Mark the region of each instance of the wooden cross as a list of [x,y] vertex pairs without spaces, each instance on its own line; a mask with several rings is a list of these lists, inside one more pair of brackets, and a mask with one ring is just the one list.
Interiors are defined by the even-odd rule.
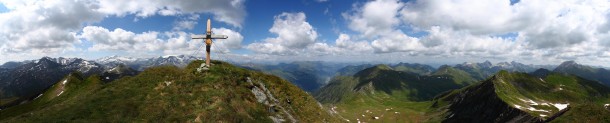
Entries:
[[209,18],[207,21],[207,27],[206,34],[204,35],[192,35],[192,39],[205,39],[206,49],[206,64],[205,64],[208,68],[210,65],[210,49],[213,42],[212,43],[212,39],[226,39],[229,37],[226,35],[213,35],[211,29],[211,22]]

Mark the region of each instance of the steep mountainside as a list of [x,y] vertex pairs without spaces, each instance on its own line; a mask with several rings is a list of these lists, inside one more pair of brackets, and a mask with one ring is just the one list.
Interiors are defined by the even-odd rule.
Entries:
[[398,71],[386,65],[377,65],[372,67],[362,70],[352,76],[338,76],[332,79],[329,84],[314,93],[316,99],[332,109],[331,112],[338,114],[347,120],[369,122],[373,121],[380,122],[418,122],[423,120],[426,116],[423,115],[431,104],[428,100],[441,93],[454,89],[458,89],[468,85],[475,80],[457,82],[455,78],[465,78],[463,77],[454,77],[448,74],[430,75],[420,75],[412,72]]
[[471,75],[466,72],[462,70],[458,69],[446,65],[442,65],[444,66],[441,66],[435,71],[430,75],[445,76],[447,76],[453,79],[456,83],[461,84],[471,84],[477,82],[477,79],[473,78]]
[[31,97],[35,96],[40,93],[45,89],[54,84],[69,73],[72,72],[80,72],[86,75],[89,75],[99,73],[104,69],[102,65],[81,59],[75,58],[54,58],[44,57],[37,61],[32,62],[4,71],[2,76],[0,76],[0,100],[3,100],[0,104],[0,108],[11,104],[8,103],[17,103]]
[[336,76],[352,76],[358,72],[367,68],[373,67],[375,65],[369,64],[364,64],[360,65],[349,65],[338,70],[337,71],[335,75]]
[[610,87],[610,70],[607,70],[603,68],[592,68],[594,67],[579,64],[573,61],[566,61],[553,70],[555,72],[567,74],[571,74],[582,77],[587,79],[592,80],[598,81]]
[[[481,83],[469,86],[465,88],[444,94],[435,99],[432,106],[433,112],[430,112],[431,117],[430,121],[457,122],[545,122],[549,121],[574,122],[580,122],[584,120],[597,121],[610,120],[610,111],[603,107],[610,102],[610,88],[601,85],[596,82],[584,79],[574,76],[567,76],[555,73],[550,73],[544,77],[538,77],[523,73],[510,73],[506,71],[500,71],[499,73]],[[594,114],[586,116],[576,114],[583,109],[586,109]]]
[[390,67],[394,69],[394,70],[408,72],[414,73],[418,74],[423,75],[431,74],[434,70],[435,72],[435,68],[431,67],[432,66],[422,64],[414,63],[399,63],[395,65],[390,65]]
[[125,76],[134,76],[138,74],[139,72],[123,64],[120,64],[116,66],[103,72],[100,76],[103,82],[110,82],[121,78]]
[[[259,72],[255,72],[233,66],[227,63],[215,61],[209,71],[199,74],[195,69],[204,61],[194,61],[183,69],[172,66],[163,66],[150,68],[133,77],[125,77],[106,84],[100,82],[99,77],[93,76],[81,83],[85,85],[96,85],[94,86],[80,86],[80,90],[78,86],[73,86],[79,79],[70,79],[66,82],[57,83],[40,97],[29,103],[6,109],[0,111],[4,115],[0,116],[1,122],[44,122],[48,121],[57,122],[180,122],[340,122],[319,105],[314,98],[290,83],[277,77]],[[62,89],[63,93],[55,93]],[[35,103],[37,102],[53,102],[51,103]],[[76,78],[72,75],[66,78]]]
[[347,97],[360,94],[367,95],[373,95],[378,96],[382,95],[406,101],[421,101],[430,99],[439,93],[453,89],[457,89],[467,85],[466,83],[462,84],[459,84],[452,79],[452,77],[443,75],[430,75],[432,76],[414,74],[409,72],[397,71],[386,65],[377,65],[363,70],[350,77],[344,76],[335,78],[326,86],[314,94],[319,101],[325,103],[336,103]]

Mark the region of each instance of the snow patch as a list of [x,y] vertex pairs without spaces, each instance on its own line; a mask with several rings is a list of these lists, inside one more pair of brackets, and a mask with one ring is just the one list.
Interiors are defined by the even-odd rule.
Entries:
[[520,100],[524,102],[529,103],[529,105],[540,105],[538,103],[530,99],[524,100],[526,99],[517,98]]
[[540,109],[532,108],[534,107],[529,107],[528,110],[532,111],[545,112],[550,112],[545,110]]
[[40,94],[34,99],[36,99],[42,96],[44,94]]
[[514,105],[515,108],[521,109],[523,107],[519,105]]
[[107,77],[105,78],[108,80],[111,78]]
[[67,83],[67,79],[66,79],[61,83],[65,85]]
[[554,104],[551,104],[559,110],[562,110],[568,107],[569,103],[563,104],[558,103]]
[[335,106],[331,108],[331,112],[337,114],[339,113],[336,111],[337,107]]
[[541,78],[539,78],[540,81],[545,82],[547,81],[545,81]]
[[374,117],[374,119],[379,119],[381,117]]
[[62,91],[56,96],[60,96],[64,91]]
[[167,86],[171,85],[173,83],[170,81],[164,81],[164,82],[166,85]]
[[547,115],[541,114],[540,113],[540,117],[547,117]]

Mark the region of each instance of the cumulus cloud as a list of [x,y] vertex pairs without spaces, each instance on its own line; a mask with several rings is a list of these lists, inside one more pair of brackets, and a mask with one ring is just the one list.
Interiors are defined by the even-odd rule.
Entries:
[[[545,0],[523,1],[511,5],[509,1],[489,1],[467,0],[448,1],[436,0],[421,0],[406,4],[401,11],[401,17],[405,23],[412,24],[413,27],[423,30],[431,30],[431,28],[437,26],[458,31],[463,31],[475,35],[500,35],[508,33],[518,33],[522,40],[526,41],[533,48],[552,48],[570,46],[583,42],[594,40],[595,34],[594,30],[601,26],[608,11],[609,2],[601,0],[581,1],[572,0],[560,1]],[[427,42],[426,46],[435,45],[434,42]]]
[[[392,54],[402,51],[405,55],[414,56],[441,57],[457,59],[498,59],[521,60],[544,59],[537,61],[542,62],[582,59],[596,59],[602,61],[609,61],[605,57],[608,51],[602,48],[609,45],[610,37],[608,19],[610,2],[602,0],[578,1],[577,0],[557,1],[548,0],[522,1],[512,4],[508,1],[456,0],[452,1],[434,0],[421,0],[405,2],[390,0],[377,0],[359,4],[355,4],[353,10],[343,13],[343,17],[347,20],[349,29],[357,32],[364,36],[354,39],[368,41],[374,52]],[[416,38],[401,31],[405,29],[419,34]],[[343,43],[337,41],[336,46],[340,48]]]
[[79,43],[76,37],[76,32],[80,30],[81,24],[89,22],[95,22],[100,20],[103,18],[103,14],[96,11],[97,6],[93,3],[89,1],[26,1],[22,2],[8,1],[2,1],[7,7],[14,10],[4,13],[0,13],[0,24],[0,39],[2,43],[2,51],[8,51],[5,53],[26,52],[34,52],[45,51],[49,52],[56,51],[60,51],[66,48],[73,48],[75,43]]
[[335,45],[340,48],[347,50],[350,52],[359,52],[357,53],[369,52],[373,50],[373,49],[369,43],[365,41],[354,41],[351,37],[350,35],[341,33],[335,41]]
[[372,41],[371,45],[377,53],[399,52],[404,52],[420,50],[424,47],[423,46],[419,41],[419,39],[412,37],[410,37],[402,33],[398,32],[399,33],[394,33],[394,35],[379,38]]
[[[165,37],[168,37],[163,46],[163,53],[167,55],[180,55],[184,54],[188,55],[197,54],[201,54],[201,52],[205,51],[205,45],[203,40],[199,39],[195,40],[191,39],[192,34],[184,32],[178,31],[180,32],[164,32]],[[233,30],[228,29],[224,28],[212,28],[213,33],[226,35],[230,38],[226,39],[218,39],[213,41],[211,53],[212,52],[227,54],[225,53],[231,53],[231,50],[241,49],[241,42],[243,41],[243,37],[240,33]]]
[[353,30],[363,33],[365,37],[372,37],[382,35],[388,35],[388,33],[392,33],[395,31],[394,29],[400,22],[399,18],[397,18],[398,14],[398,10],[403,6],[403,3],[395,0],[379,0],[375,1],[371,1],[365,4],[360,8],[354,8],[353,14],[347,13],[343,13],[344,18],[350,21],[348,27]]
[[[215,20],[226,23],[235,27],[241,27],[246,14],[243,0],[172,1],[163,0],[145,1],[88,0],[69,0],[65,1],[49,0],[0,0],[0,3],[9,9],[9,12],[0,13],[0,55],[22,60],[32,58],[18,57],[24,54],[36,54],[42,56],[56,56],[67,51],[81,51],[89,49],[94,50],[148,50],[163,49],[163,46],[159,45],[160,41],[167,41],[167,39],[158,38],[159,32],[148,32],[137,34],[126,30],[120,29],[110,30],[91,26],[85,30],[84,25],[89,25],[100,21],[109,16],[121,16],[133,14],[143,18],[155,15],[170,16],[181,16],[188,15],[188,17],[175,22],[175,27],[172,31],[190,30],[197,24],[198,14],[203,13],[208,13],[213,14]],[[97,36],[104,36],[118,39],[105,40],[93,37],[94,33]],[[79,47],[82,45],[89,45],[88,42],[95,43],[91,47]],[[87,43],[81,45],[81,41],[86,41]],[[86,30],[88,34],[79,34],[85,32]],[[231,44],[231,48],[236,47]],[[38,56],[32,56],[33,59]],[[82,38],[86,40],[79,40]]]
[[274,54],[283,55],[295,53],[299,50],[301,50],[315,43],[318,37],[318,34],[315,30],[306,20],[306,16],[302,11],[297,13],[283,13],[279,15],[275,16],[274,24],[269,31],[270,32],[278,35],[278,37],[264,39],[264,42],[259,42],[250,44],[246,48],[256,52],[270,54]]
[[[401,10],[405,3],[395,0],[379,0],[377,1],[370,1],[361,6],[355,6],[351,12],[343,13],[344,18],[349,19],[349,28],[363,34],[363,38],[372,40],[371,44],[370,44],[374,52],[379,53],[401,52],[405,52],[419,50],[423,46],[418,39],[407,35],[397,28],[401,23],[399,17],[399,10]],[[337,45],[343,44],[341,43]]]
[[[203,40],[192,40],[191,37],[192,34],[180,31],[165,32],[161,33],[152,31],[140,33],[138,34],[118,28],[111,31],[102,27],[94,26],[88,26],[83,29],[83,33],[79,37],[85,40],[93,42],[95,44],[88,50],[95,51],[117,51],[140,52],[145,52],[161,50],[167,55],[172,55],[191,54],[195,51],[204,46]],[[243,41],[243,37],[239,32],[224,28],[213,28],[212,31],[217,34],[221,34],[229,36],[229,39],[215,40],[212,47],[214,52],[228,53],[232,50],[241,48],[241,42]],[[162,37],[167,37],[167,39],[163,39]]]
[[215,51],[220,52],[227,53],[231,50],[241,49],[242,47],[241,43],[242,43],[244,37],[238,32],[229,29],[223,28],[212,28],[212,32],[216,34],[219,34],[226,35],[230,38],[224,39],[220,39],[214,40],[213,47]]
[[157,38],[159,33],[154,31],[138,34],[118,28],[111,31],[102,27],[94,26],[88,26],[83,29],[83,33],[79,36],[88,41],[94,42],[94,45],[89,49],[94,51],[105,50],[118,50],[135,52],[138,51],[150,51],[162,49],[161,45],[163,42]]
[[194,28],[197,23],[196,21],[192,20],[186,20],[182,21],[177,21],[174,28],[172,29],[175,30],[185,30],[183,29],[192,30]]
[[159,14],[167,16],[170,15],[184,14],[195,13],[211,13],[215,16],[214,18],[215,20],[227,23],[237,27],[241,27],[243,22],[246,15],[244,3],[244,0],[183,0],[179,1],[171,0],[147,0],[135,1],[113,0],[99,0],[100,6],[100,11],[108,14],[113,15],[123,16],[129,14],[134,14],[140,17],[146,17]]

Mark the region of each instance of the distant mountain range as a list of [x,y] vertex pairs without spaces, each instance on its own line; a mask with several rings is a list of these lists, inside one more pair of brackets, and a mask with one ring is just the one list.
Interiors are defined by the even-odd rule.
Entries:
[[0,99],[4,100],[0,106],[6,105],[8,103],[15,103],[15,101],[22,101],[35,96],[45,89],[52,85],[70,72],[79,72],[85,75],[89,75],[101,73],[105,70],[104,66],[95,62],[85,60],[77,58],[56,58],[44,57],[36,61],[26,61],[17,66],[13,66],[15,63],[6,64],[2,66],[10,66],[3,69],[2,70],[4,74],[0,75]]
[[95,74],[100,75],[108,82],[123,76],[131,76],[135,75],[140,71],[146,68],[155,66],[170,65],[184,67],[190,62],[196,60],[196,57],[181,55],[179,56],[170,56],[150,58],[141,58],[137,59],[133,58],[113,56],[101,58],[96,60],[86,60],[79,58],[65,58],[61,57],[57,58],[44,57],[38,60],[28,60],[20,62],[8,62],[0,66],[0,101],[0,108],[10,105],[14,105],[32,98],[51,86],[69,73],[74,72],[79,72],[86,76]]
[[198,59],[197,57],[184,55],[180,55],[176,56],[164,56],[149,58],[135,58],[127,57],[113,56],[105,57],[98,59],[94,61],[107,66],[115,66],[121,64],[127,65],[128,66],[136,70],[141,71],[149,67],[165,65],[172,65],[180,67],[184,67],[189,63],[193,61]]

